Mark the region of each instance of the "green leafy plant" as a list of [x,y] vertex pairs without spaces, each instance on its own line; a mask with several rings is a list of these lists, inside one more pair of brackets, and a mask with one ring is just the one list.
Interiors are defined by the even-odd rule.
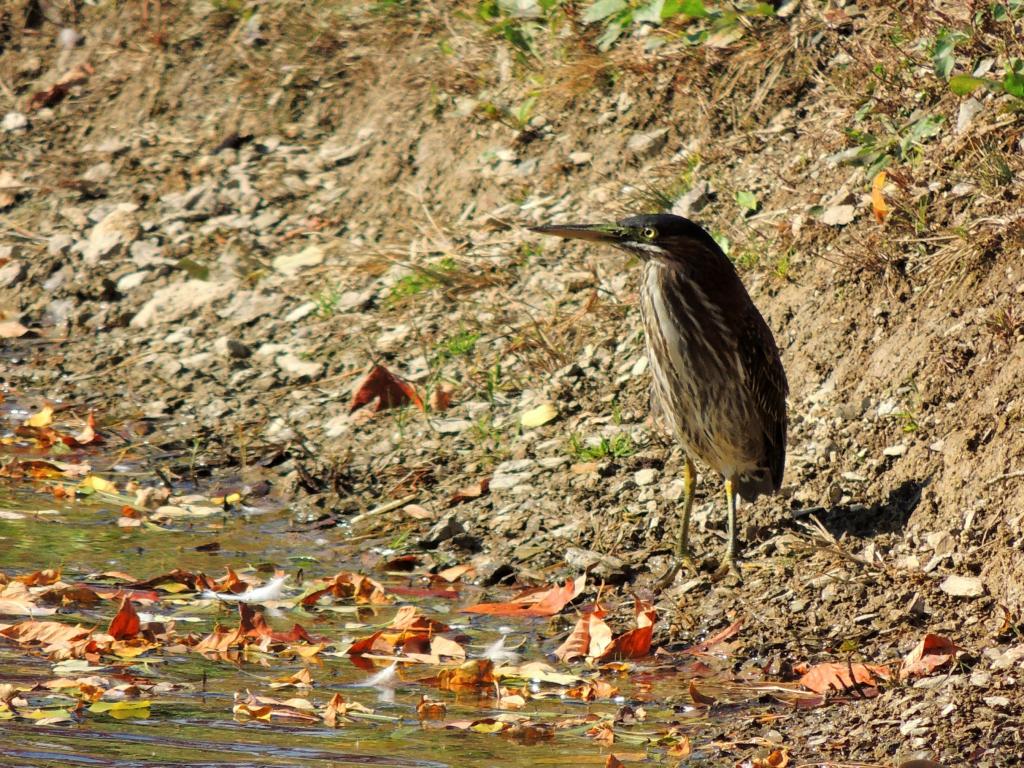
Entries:
[[735,198],[738,206],[746,213],[754,213],[759,209],[760,203],[754,193],[746,190],[736,191]]
[[981,88],[997,92],[1003,92],[1019,100],[1024,101],[1024,59],[1014,59],[1008,60],[1002,80],[966,75],[957,75],[949,78],[949,88],[958,95],[968,95]]
[[578,460],[593,461],[608,458],[622,459],[632,455],[635,451],[635,447],[631,438],[627,433],[620,433],[610,438],[602,437],[596,441],[585,441],[576,434],[569,437],[569,454]]
[[894,160],[901,162],[909,162],[917,159],[922,143],[940,133],[946,119],[942,115],[922,114],[916,110],[904,124],[897,124],[890,116],[882,115],[877,118],[884,131],[877,134],[850,128],[846,134],[857,146],[836,155],[835,160],[865,167],[868,176],[872,177]]
[[441,283],[444,274],[454,271],[456,266],[453,259],[446,257],[438,261],[430,270],[418,270],[399,279],[391,289],[386,301],[390,304],[397,303],[404,299],[423,292]]

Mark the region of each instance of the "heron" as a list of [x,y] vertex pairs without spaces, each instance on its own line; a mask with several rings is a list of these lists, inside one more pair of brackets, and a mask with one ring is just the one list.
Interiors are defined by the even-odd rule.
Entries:
[[730,261],[708,231],[687,218],[663,213],[632,216],[610,224],[556,224],[530,228],[543,234],[607,244],[637,256],[643,263],[640,291],[640,306],[651,375],[651,405],[656,420],[674,436],[684,451],[682,517],[671,566],[658,583],[663,587],[672,583],[683,563],[693,557],[689,547],[689,526],[697,478],[695,458],[723,476],[726,499],[728,540],[720,572],[740,575],[737,559],[736,497],[749,501],[780,490],[785,464],[788,384],[775,338]]

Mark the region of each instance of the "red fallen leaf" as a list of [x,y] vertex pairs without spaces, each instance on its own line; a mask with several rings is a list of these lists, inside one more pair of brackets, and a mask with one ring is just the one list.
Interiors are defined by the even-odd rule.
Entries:
[[239,632],[242,637],[259,638],[269,638],[272,642],[283,643],[295,643],[302,641],[313,645],[314,640],[300,624],[294,624],[291,630],[285,632],[272,630],[267,624],[263,613],[256,611],[252,606],[245,603],[239,603],[240,623]]
[[955,659],[963,650],[946,637],[928,633],[905,658],[900,673],[900,679],[926,676]]
[[689,683],[689,693],[695,705],[699,707],[710,707],[715,705],[718,701],[714,697],[703,693],[696,688],[695,680],[691,679]]
[[[812,667],[805,672],[798,682],[813,692],[821,694],[831,691],[844,692],[859,685],[874,687],[881,680],[887,680],[890,676],[889,668],[881,665],[870,665],[861,663],[825,662]],[[851,680],[851,669],[853,677]]]
[[490,477],[483,479],[476,483],[459,489],[449,500],[449,506],[454,506],[463,502],[475,499],[487,494],[489,490]]
[[652,604],[635,598],[635,607],[637,628],[626,632],[614,639],[605,651],[600,655],[600,659],[629,659],[643,657],[649,655],[656,612]]
[[625,765],[613,754],[608,754],[605,764],[605,768],[625,768]]
[[115,640],[131,639],[137,636],[142,626],[138,615],[132,605],[129,597],[125,596],[122,600],[118,612],[111,621],[107,631]]
[[571,601],[581,594],[586,582],[586,575],[584,574],[574,580],[568,579],[564,585],[551,587],[547,589],[531,589],[516,596],[506,603],[481,603],[462,609],[463,612],[508,616],[543,617],[552,616],[558,613]]
[[384,409],[400,406],[410,402],[416,405],[421,411],[425,410],[423,402],[411,384],[393,374],[383,366],[376,365],[358,386],[353,396],[350,406],[350,413],[354,412],[363,406],[377,400],[374,412],[378,412]]

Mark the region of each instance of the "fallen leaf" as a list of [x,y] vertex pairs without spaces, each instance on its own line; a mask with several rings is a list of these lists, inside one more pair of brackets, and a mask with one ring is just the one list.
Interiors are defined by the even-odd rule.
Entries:
[[41,108],[51,106],[62,100],[74,85],[84,83],[95,70],[89,63],[85,62],[76,66],[63,75],[54,85],[43,91],[36,92],[28,103],[28,111],[34,111]]
[[419,720],[443,720],[446,715],[446,702],[429,699],[426,695],[422,695],[420,701],[417,706],[417,716]]
[[454,389],[448,384],[442,384],[432,390],[429,402],[431,411],[437,412],[446,410],[450,407]]
[[613,754],[608,754],[605,764],[605,768],[625,768],[624,764]]
[[390,598],[385,594],[384,587],[378,582],[366,576],[355,573],[343,571],[328,579],[319,581],[321,585],[301,598],[300,602],[305,608],[316,604],[323,596],[327,595],[341,599],[353,598],[357,604],[384,604],[390,602]]
[[900,678],[921,677],[928,675],[952,661],[963,651],[946,637],[929,633],[907,655],[900,670]]
[[[859,663],[833,662],[826,662],[810,667],[797,682],[810,690],[822,694],[830,691],[843,692],[852,689],[855,685],[874,687],[879,681],[888,679],[890,675],[888,668],[884,666]],[[851,680],[851,669],[853,677]]]
[[24,426],[39,428],[48,426],[52,423],[54,411],[52,407],[47,406],[31,416],[23,422]]
[[506,603],[485,603],[473,605],[463,609],[463,612],[508,616],[547,617],[558,613],[570,602],[581,594],[586,582],[586,573],[574,580],[568,579],[564,585],[529,590],[518,595]]
[[750,761],[751,768],[785,768],[789,762],[789,757],[787,749],[776,749],[764,758],[755,758]]
[[567,638],[554,652],[555,657],[562,661],[567,662],[586,657],[601,657],[612,642],[612,632],[603,619],[605,611],[599,607],[585,614],[579,619]]
[[628,631],[618,637],[613,639],[609,646],[598,656],[602,659],[628,659],[644,657],[650,654],[650,649],[656,612],[652,604],[635,598],[635,612],[637,624],[637,628]]
[[449,499],[449,506],[453,506],[479,497],[488,493],[489,489],[490,478],[484,478],[478,482],[461,488]]
[[696,706],[701,707],[709,707],[713,706],[717,703],[717,699],[701,692],[697,687],[695,683],[695,680],[691,679],[688,688],[691,698]]
[[470,689],[477,689],[495,683],[495,678],[493,674],[493,662],[486,659],[477,659],[466,662],[458,667],[443,669],[438,673],[437,684],[440,689],[454,691]]
[[874,178],[872,185],[871,196],[873,211],[876,219],[879,224],[883,223],[890,210],[885,200],[883,189],[886,182],[887,173],[883,170],[878,172]]
[[556,407],[553,403],[547,402],[523,413],[520,419],[521,426],[525,428],[536,428],[552,421],[558,416],[558,411]]
[[137,636],[141,627],[141,622],[129,598],[124,596],[118,611],[110,623],[107,633],[117,640],[131,639]]
[[377,401],[373,411],[378,412],[384,409],[401,406],[411,402],[421,411],[425,410],[423,402],[411,384],[393,374],[383,366],[377,364],[357,387],[350,405],[350,413],[354,412],[365,405]]

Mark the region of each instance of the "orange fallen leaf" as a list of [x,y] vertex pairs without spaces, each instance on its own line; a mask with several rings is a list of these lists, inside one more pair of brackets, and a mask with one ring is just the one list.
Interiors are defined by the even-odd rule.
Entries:
[[666,750],[669,757],[680,759],[685,759],[689,757],[692,751],[690,739],[687,735],[683,734]]
[[430,401],[430,407],[432,411],[437,412],[447,410],[450,406],[452,401],[453,389],[449,384],[441,384],[431,392]]
[[884,170],[878,172],[873,180],[871,193],[872,207],[877,223],[883,223],[890,210],[884,198],[883,189],[886,182],[886,173]]
[[610,628],[604,620],[605,611],[598,606],[593,610],[588,612],[579,619],[568,637],[554,652],[555,657],[563,661],[567,662],[586,657],[601,657],[612,642],[612,633]]
[[489,490],[490,477],[481,480],[476,483],[461,488],[449,498],[448,506],[454,506],[461,503],[475,499],[487,494]]
[[798,682],[815,693],[823,694],[830,691],[842,692],[858,686],[875,687],[880,680],[886,680],[891,676],[887,667],[879,665],[870,665],[861,663],[825,662],[812,667],[805,672]]
[[423,402],[411,384],[393,374],[382,365],[375,365],[355,390],[350,406],[350,413],[354,412],[365,405],[377,401],[373,412],[378,412],[384,409],[401,406],[411,402],[421,411],[425,410]]
[[486,659],[477,659],[466,662],[458,667],[449,668],[440,670],[436,678],[438,687],[442,690],[450,690],[454,691],[470,689],[479,689],[496,681],[493,675],[493,662]]
[[313,605],[322,597],[326,595],[341,599],[352,598],[358,604],[384,604],[390,602],[390,598],[385,594],[384,588],[380,583],[369,577],[356,573],[343,571],[328,579],[322,580],[323,586],[309,593],[301,599],[301,603],[305,608]]
[[417,706],[417,716],[419,720],[443,720],[446,715],[447,708],[445,702],[436,700],[429,699],[426,695],[422,695],[420,701]]
[[570,602],[582,593],[586,582],[586,575],[584,574],[574,580],[570,579],[566,581],[565,585],[529,590],[518,595],[506,603],[482,603],[463,608],[463,612],[508,616],[545,617],[557,614]]
[[750,761],[751,768],[785,768],[789,762],[789,755],[787,749],[776,749],[764,758],[755,758]]
[[613,754],[608,754],[605,764],[605,768],[625,768],[624,764]]
[[923,677],[953,661],[963,650],[946,637],[929,633],[917,644],[905,658],[900,673],[900,678],[905,679],[909,677]]
[[743,620],[739,619],[715,635],[700,643],[694,645],[682,650],[680,653],[694,655],[704,655],[714,646],[719,644],[730,638],[739,632],[743,625]]

